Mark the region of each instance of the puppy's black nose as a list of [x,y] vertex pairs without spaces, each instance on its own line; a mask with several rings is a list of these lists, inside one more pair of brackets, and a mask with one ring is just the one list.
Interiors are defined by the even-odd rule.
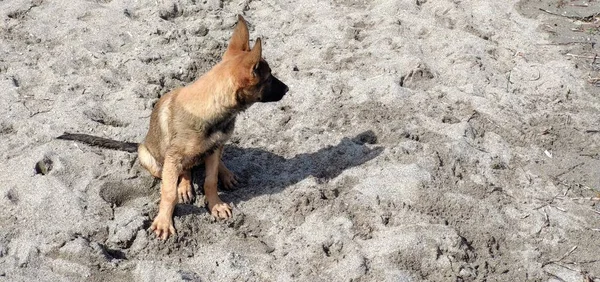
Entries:
[[287,93],[289,90],[288,86],[285,86],[284,93]]

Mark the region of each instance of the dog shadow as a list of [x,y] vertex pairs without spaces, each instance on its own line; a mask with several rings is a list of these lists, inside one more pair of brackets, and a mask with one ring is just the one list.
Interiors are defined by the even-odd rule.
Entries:
[[[226,145],[223,160],[228,168],[241,180],[238,186],[232,190],[221,189],[223,201],[235,204],[265,194],[274,194],[311,176],[316,178],[317,182],[322,183],[334,178],[347,169],[358,166],[377,157],[383,151],[383,147],[377,147],[369,146],[377,143],[377,136],[370,130],[361,133],[351,138],[345,137],[337,145],[325,147],[315,152],[299,154],[291,158],[286,158],[259,148],[243,148],[233,145]],[[204,181],[204,165],[199,165],[192,170],[192,182],[196,191],[201,194]],[[202,209],[180,207],[178,215],[201,212]]]

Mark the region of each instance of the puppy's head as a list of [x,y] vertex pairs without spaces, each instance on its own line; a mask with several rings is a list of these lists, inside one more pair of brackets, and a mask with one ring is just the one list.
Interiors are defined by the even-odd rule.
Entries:
[[249,35],[246,23],[242,16],[238,16],[238,22],[234,31],[228,47],[223,57],[223,62],[227,64],[229,72],[232,74],[236,88],[236,98],[239,104],[246,106],[256,102],[272,102],[281,100],[288,90],[288,86],[272,75],[270,66],[262,57],[262,43],[259,37],[251,50],[249,46]]

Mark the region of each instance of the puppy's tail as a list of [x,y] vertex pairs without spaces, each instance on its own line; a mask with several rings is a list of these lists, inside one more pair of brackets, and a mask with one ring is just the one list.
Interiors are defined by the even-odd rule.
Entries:
[[137,151],[139,143],[126,142],[114,140],[85,134],[74,134],[65,132],[65,133],[57,138],[57,139],[78,141],[92,146],[96,146],[105,148],[110,149],[124,151],[133,153]]

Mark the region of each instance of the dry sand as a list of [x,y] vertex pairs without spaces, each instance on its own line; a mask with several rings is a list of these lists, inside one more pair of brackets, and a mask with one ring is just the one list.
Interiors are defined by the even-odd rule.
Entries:
[[[0,248],[0,281],[510,281],[600,281],[600,132],[600,90],[595,86],[600,60],[592,59],[598,52],[598,1],[398,0],[372,1],[346,0],[222,1],[218,0],[94,1],[0,0]],[[143,140],[153,103],[168,90],[191,82],[219,60],[239,12],[249,21],[251,36],[264,38],[264,54],[276,74],[290,86],[290,92],[280,103],[255,105],[239,117],[234,137],[226,148],[225,161],[246,182],[237,190],[222,193],[222,199],[235,204],[233,220],[213,222],[199,197],[193,205],[178,205],[175,218],[176,236],[162,243],[147,228],[157,211],[158,185],[137,163],[135,155],[54,139],[65,130],[134,142]],[[195,176],[195,187],[202,186],[202,168]]]

